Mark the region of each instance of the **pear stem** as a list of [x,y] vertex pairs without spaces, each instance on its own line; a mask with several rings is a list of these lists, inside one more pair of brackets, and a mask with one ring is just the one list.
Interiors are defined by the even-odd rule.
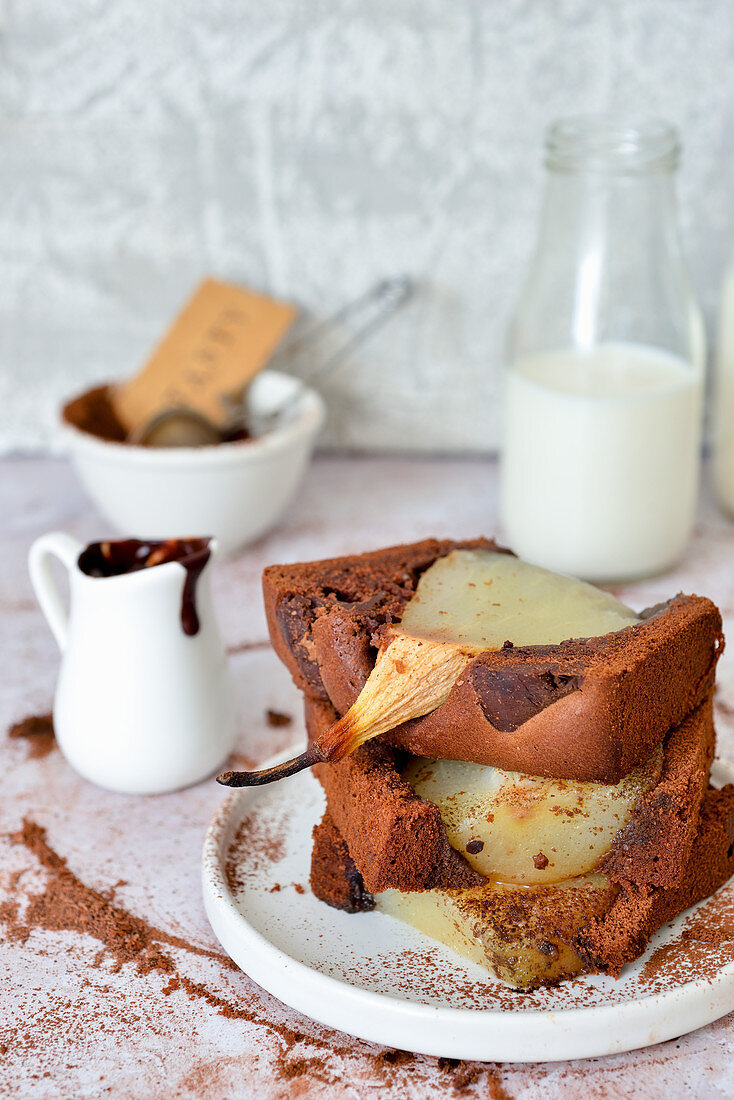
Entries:
[[249,787],[267,784],[292,775],[323,761],[323,757],[316,743],[312,743],[302,754],[269,768],[251,772],[243,771],[227,771],[217,777],[217,782],[222,785],[234,788]]
[[246,787],[267,784],[297,773],[318,763],[333,763],[349,755],[367,741],[410,719],[426,714],[444,702],[462,672],[482,648],[403,636],[397,630],[387,645],[379,651],[375,667],[356,701],[348,711],[326,730],[300,755],[271,768],[250,772],[228,772],[218,776],[218,782],[229,787]]

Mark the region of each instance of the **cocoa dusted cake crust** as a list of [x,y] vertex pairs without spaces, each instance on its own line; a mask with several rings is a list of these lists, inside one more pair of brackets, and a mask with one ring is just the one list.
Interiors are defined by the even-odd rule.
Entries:
[[[325,790],[329,812],[362,875],[367,890],[373,894],[391,887],[406,891],[446,886],[460,888],[480,885],[484,880],[449,843],[444,823],[436,805],[417,796],[410,785],[401,778],[395,750],[375,739],[335,765],[317,765],[313,770]],[[333,721],[333,710],[328,704],[306,700],[306,723],[311,741]]]
[[310,880],[313,893],[332,907],[351,913],[373,910],[375,904],[373,896],[365,889],[363,879],[350,855],[346,844],[327,810],[321,821],[313,830],[313,845]]
[[719,790],[709,788],[703,797],[697,833],[681,879],[677,885],[667,888],[630,884],[624,885],[605,917],[592,920],[587,928],[575,937],[573,945],[590,970],[619,976],[622,968],[642,954],[651,936],[664,924],[713,893],[729,879],[734,871],[734,783]]
[[[406,722],[382,737],[396,747],[423,756],[460,759],[548,777],[615,783],[646,759],[672,728],[680,724],[710,693],[723,643],[720,614],[713,603],[703,597],[682,595],[642,613],[641,622],[603,637],[571,640],[550,646],[507,647],[481,654],[466,667],[443,705],[425,716]],[[381,634],[389,623],[399,619],[422,574],[435,560],[455,549],[501,549],[488,539],[460,542],[431,540],[357,556],[266,569],[262,583],[272,644],[302,690],[313,699],[330,703],[339,717],[353,704],[372,670]]]

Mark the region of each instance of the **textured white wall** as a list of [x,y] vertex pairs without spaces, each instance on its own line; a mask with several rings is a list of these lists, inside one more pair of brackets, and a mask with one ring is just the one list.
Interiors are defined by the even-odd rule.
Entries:
[[496,442],[498,374],[506,321],[533,241],[541,181],[540,148],[544,126],[556,115],[613,106],[659,112],[680,124],[686,148],[679,186],[683,229],[694,281],[710,320],[733,221],[734,4],[725,0],[281,0],[0,0],[0,448],[55,445],[54,411],[60,399],[91,381],[131,373],[197,279],[210,271],[294,299],[320,318],[382,275],[406,270],[422,281],[420,298],[325,387],[331,410],[328,444],[371,449],[487,449]]

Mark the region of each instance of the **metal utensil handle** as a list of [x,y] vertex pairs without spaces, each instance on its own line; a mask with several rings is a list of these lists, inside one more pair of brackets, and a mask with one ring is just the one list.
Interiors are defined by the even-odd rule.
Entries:
[[277,415],[281,415],[297,402],[305,385],[316,379],[325,377],[359,346],[367,340],[413,293],[413,283],[409,276],[402,275],[382,280],[358,298],[342,307],[327,319],[315,325],[306,333],[284,346],[283,353],[290,357],[303,351],[323,331],[356,316],[365,316],[363,320],[339,348],[305,375],[298,377],[298,384],[286,400],[277,410]]
[[[409,276],[401,275],[381,280],[357,298],[341,307],[332,315],[315,324],[304,333],[287,341],[281,352],[292,359],[310,345],[325,331],[350,319],[366,314],[367,320],[361,322],[343,347],[325,361],[330,364],[333,358],[350,351],[371,334],[373,330],[410,297],[413,291],[413,283]],[[306,376],[313,379],[326,364],[320,364]]]

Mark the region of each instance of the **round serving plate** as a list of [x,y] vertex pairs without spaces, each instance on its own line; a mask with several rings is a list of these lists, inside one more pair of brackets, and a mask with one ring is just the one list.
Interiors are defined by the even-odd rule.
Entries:
[[[308,885],[313,827],[320,819],[325,805],[321,788],[309,771],[272,785],[235,791],[225,800],[209,826],[203,851],[203,890],[207,916],[222,946],[243,971],[280,1000],[318,1021],[366,1040],[432,1056],[504,1062],[536,1062],[600,1056],[632,1050],[677,1037],[704,1025],[734,1009],[734,952],[716,947],[716,936],[707,933],[692,962],[691,935],[680,935],[700,914],[710,932],[722,903],[734,910],[734,878],[711,899],[678,918],[655,935],[644,957],[625,969],[620,980],[591,974],[550,988],[520,994],[493,980],[486,971],[400,921],[378,912],[351,915],[332,909],[312,896]],[[719,783],[734,781],[734,768],[718,764],[716,778]],[[278,763],[294,754],[290,749],[262,766]]]

